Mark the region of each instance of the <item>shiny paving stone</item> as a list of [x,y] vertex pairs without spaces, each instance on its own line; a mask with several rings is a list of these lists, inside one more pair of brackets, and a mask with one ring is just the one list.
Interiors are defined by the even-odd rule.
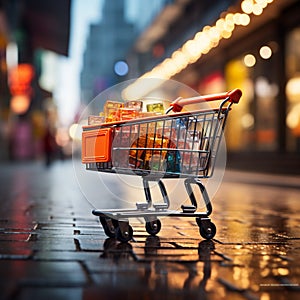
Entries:
[[85,285],[87,282],[87,278],[81,265],[77,262],[71,262],[53,261],[49,262],[45,261],[32,261],[15,259],[13,260],[4,260],[6,259],[0,261],[0,268],[1,286],[2,294],[4,295],[9,299],[13,299],[20,296],[18,295],[22,292],[24,288],[33,287],[42,287],[46,288],[53,287],[73,287]]
[[70,287],[56,288],[58,287],[52,288],[54,287],[39,287],[36,286],[32,287],[27,287],[23,289],[17,297],[18,300],[27,300],[40,299],[49,300],[53,299],[60,300],[70,299],[75,300],[79,300],[83,299],[83,290],[82,288]]

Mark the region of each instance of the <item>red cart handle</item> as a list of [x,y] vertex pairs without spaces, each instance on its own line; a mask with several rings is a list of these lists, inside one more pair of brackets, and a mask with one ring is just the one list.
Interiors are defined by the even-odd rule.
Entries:
[[228,92],[207,95],[203,96],[199,96],[190,98],[182,98],[180,97],[173,101],[170,105],[171,106],[173,111],[176,112],[180,112],[185,105],[196,104],[208,101],[212,101],[221,100],[228,98],[228,102],[229,101],[233,103],[238,103],[242,95],[242,93],[240,89],[235,89]]

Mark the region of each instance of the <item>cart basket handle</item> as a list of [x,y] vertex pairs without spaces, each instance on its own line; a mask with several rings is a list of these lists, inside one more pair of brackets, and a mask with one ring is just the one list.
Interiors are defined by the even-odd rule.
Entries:
[[206,95],[204,96],[200,96],[189,98],[182,98],[180,97],[173,101],[170,105],[170,109],[171,109],[171,107],[174,112],[180,112],[185,105],[196,104],[208,101],[212,101],[221,100],[228,98],[228,101],[232,103],[238,103],[242,94],[241,90],[239,89],[235,89],[230,91],[222,93]]

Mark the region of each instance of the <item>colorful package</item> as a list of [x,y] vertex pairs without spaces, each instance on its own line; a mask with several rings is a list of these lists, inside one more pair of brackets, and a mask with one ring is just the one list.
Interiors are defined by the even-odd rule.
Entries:
[[164,114],[164,108],[163,103],[159,102],[158,103],[154,103],[148,104],[146,106],[148,112],[152,112]]
[[107,100],[104,106],[104,112],[105,120],[106,122],[110,122],[119,121],[120,119],[119,113],[119,109],[123,107],[124,105],[124,103],[116,101]]
[[124,103],[124,107],[127,108],[129,108],[134,109],[138,111],[142,111],[143,105],[143,101],[135,100],[131,100],[133,101],[127,101]]

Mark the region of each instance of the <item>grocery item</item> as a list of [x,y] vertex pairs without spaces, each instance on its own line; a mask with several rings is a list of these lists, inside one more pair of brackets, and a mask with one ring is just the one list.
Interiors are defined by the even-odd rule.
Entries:
[[105,118],[103,114],[103,116],[100,115],[100,116],[89,115],[88,118],[88,125],[97,125],[101,124],[105,122]]
[[104,106],[104,111],[105,121],[108,122],[118,121],[120,119],[119,114],[119,112],[120,108],[124,107],[124,103],[116,101],[107,100]]
[[143,101],[137,100],[133,100],[131,101],[127,101],[124,103],[124,107],[134,109],[138,111],[142,111],[143,107]]
[[[139,169],[159,171],[176,172],[180,172],[180,166],[181,162],[180,153],[176,149],[176,145],[169,139],[161,135],[153,133],[149,133],[141,136],[131,145],[129,155],[129,164],[131,168],[135,169]],[[170,148],[175,150],[169,150]]]
[[139,116],[139,111],[134,108],[131,108],[123,107],[119,109],[119,119],[124,121],[128,120],[135,119]]
[[164,112],[164,107],[162,102],[157,102],[159,103],[155,103],[147,104],[146,107],[148,112],[152,112],[159,113],[163,114]]

